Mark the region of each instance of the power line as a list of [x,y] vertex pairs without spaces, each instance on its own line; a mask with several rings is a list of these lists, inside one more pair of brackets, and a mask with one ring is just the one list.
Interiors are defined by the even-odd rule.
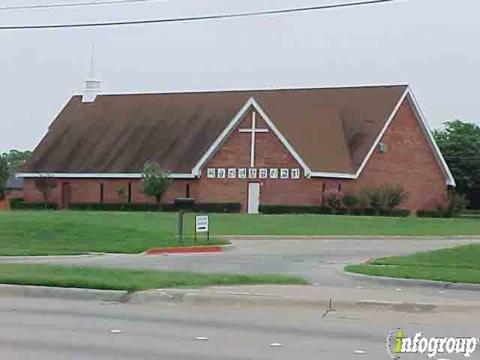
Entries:
[[[8,6],[0,7],[0,11],[19,10],[25,10],[44,9],[53,8],[70,7],[85,6],[108,5],[122,4],[133,3],[141,3],[145,2],[160,1],[158,0],[100,0],[102,1],[79,2],[71,3],[55,4],[33,5],[28,5]],[[164,1],[166,0],[159,0]]]
[[400,0],[368,0],[364,1],[317,6],[298,8],[293,8],[273,10],[257,11],[241,13],[225,14],[198,16],[175,18],[154,19],[146,20],[118,21],[90,23],[62,24],[30,25],[22,25],[0,26],[0,30],[22,30],[45,29],[77,28],[98,27],[118,26],[127,25],[139,25],[161,23],[192,22],[199,21],[225,19],[250,17],[268,15],[275,15],[291,13],[295,13],[333,9],[344,8],[395,2]]

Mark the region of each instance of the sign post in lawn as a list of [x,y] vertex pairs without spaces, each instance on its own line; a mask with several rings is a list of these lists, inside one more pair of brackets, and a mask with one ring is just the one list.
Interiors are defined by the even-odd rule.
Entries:
[[197,239],[197,233],[207,233],[207,241],[209,241],[209,217],[206,215],[199,215],[195,216],[195,243]]
[[178,214],[177,231],[177,238],[181,244],[183,241],[183,222],[184,224],[183,218],[186,211],[186,210],[191,208],[194,204],[195,200],[192,198],[176,198],[174,202],[176,206],[177,206],[179,210]]

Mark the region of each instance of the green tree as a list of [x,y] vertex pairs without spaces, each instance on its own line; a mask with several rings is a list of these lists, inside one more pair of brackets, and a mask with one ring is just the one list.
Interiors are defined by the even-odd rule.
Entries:
[[48,208],[48,204],[50,195],[52,192],[57,186],[57,184],[54,178],[50,176],[45,176],[43,177],[35,178],[34,181],[35,186],[39,192],[41,192],[43,197],[45,208]]
[[5,187],[9,177],[9,173],[8,164],[6,160],[2,157],[0,157],[0,200],[4,198],[5,194]]
[[118,196],[121,202],[126,203],[128,200],[128,191],[126,186],[117,186],[116,189],[117,196]]
[[472,123],[466,123],[459,120],[446,122],[443,129],[434,131],[434,136],[438,145],[448,164],[456,181],[457,186],[456,190],[461,194],[465,194],[474,208],[480,208],[480,127]]
[[12,173],[14,172],[22,166],[27,161],[31,154],[31,151],[24,151],[14,150],[14,149],[4,153],[0,156],[5,159],[11,172]]
[[395,185],[388,185],[383,187],[383,191],[384,201],[385,205],[388,210],[392,210],[396,207],[400,205],[408,199],[409,195],[400,184]]
[[145,195],[150,196],[155,198],[158,205],[160,205],[161,199],[164,194],[167,190],[170,185],[169,175],[166,171],[162,170],[158,164],[154,162],[147,161],[144,166],[143,173],[143,191]]

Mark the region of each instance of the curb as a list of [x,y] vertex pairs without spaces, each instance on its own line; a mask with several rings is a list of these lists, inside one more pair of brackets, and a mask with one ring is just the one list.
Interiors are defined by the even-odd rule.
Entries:
[[157,248],[153,248],[149,249],[142,254],[144,255],[155,255],[178,254],[186,254],[209,253],[217,253],[234,249],[234,244],[229,244],[227,245],[220,245],[200,246],[178,247]]
[[0,261],[19,260],[35,260],[52,259],[54,258],[59,259],[63,258],[67,259],[84,258],[88,258],[107,255],[111,255],[107,253],[94,253],[92,252],[90,253],[75,255],[27,255],[21,256],[23,255],[17,256],[19,255],[5,256],[0,256]]
[[370,236],[364,235],[310,235],[266,235],[220,235],[217,237],[228,240],[475,240],[480,241],[480,235],[436,236],[419,236],[387,235],[383,236],[375,235]]
[[13,297],[17,296],[35,298],[48,298],[68,300],[89,300],[113,302],[123,302],[128,297],[128,291],[106,290],[87,289],[77,288],[43,287],[44,286],[30,286],[18,285],[0,284],[0,297]]
[[344,271],[340,271],[343,275],[360,279],[378,283],[396,286],[426,287],[431,288],[454,290],[467,291],[480,291],[480,284],[458,283],[454,283],[442,281],[438,281],[419,279],[395,278],[391,277],[379,276],[372,276],[363,274],[355,273]]

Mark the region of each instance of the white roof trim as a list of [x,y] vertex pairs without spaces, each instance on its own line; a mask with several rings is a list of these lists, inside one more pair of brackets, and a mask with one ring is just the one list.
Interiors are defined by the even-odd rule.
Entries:
[[214,153],[226,139],[228,136],[246,113],[252,107],[261,115],[267,124],[295,159],[302,167],[306,176],[310,175],[311,171],[304,161],[288,142],[278,129],[275,126],[271,120],[256,101],[252,96],[240,110],[205,153],[195,166],[192,171],[193,174],[199,176],[201,167],[212,157]]
[[456,186],[454,178],[434,138],[424,115],[411,89],[408,89],[408,97],[415,113],[416,117],[420,124],[423,132],[427,138],[437,160],[446,178],[446,184],[450,186]]
[[193,168],[192,173],[198,176],[200,173],[200,169],[208,160],[212,156],[214,152],[222,143],[233,129],[238,122],[251,105],[251,99],[249,99],[240,110],[227,126],[220,134],[217,138]]
[[396,105],[394,109],[390,115],[387,121],[368,152],[361,165],[357,171],[355,175],[356,177],[354,178],[358,178],[365,167],[368,161],[375,150],[377,148],[378,144],[384,135],[390,124],[393,120],[408,93],[408,88],[407,88]]
[[396,115],[400,107],[406,99],[410,100],[410,103],[423,132],[428,141],[441,168],[446,178],[446,184],[448,185],[455,186],[455,181],[448,166],[443,157],[435,141],[424,116],[416,100],[410,87],[407,88],[397,104],[383,128],[370,149],[360,167],[355,175],[355,179],[359,177],[371,156],[377,147],[380,141]]
[[[128,179],[141,179],[144,175],[141,173],[17,173],[15,177],[26,178],[44,177],[61,178],[81,179],[84,178],[96,178],[115,179],[119,178]],[[176,179],[193,179],[197,176],[188,173],[184,174],[176,173],[169,174],[169,178]]]
[[358,177],[357,175],[353,174],[344,173],[324,172],[311,172],[310,176],[313,177],[318,177],[333,178],[352,179],[357,179]]

